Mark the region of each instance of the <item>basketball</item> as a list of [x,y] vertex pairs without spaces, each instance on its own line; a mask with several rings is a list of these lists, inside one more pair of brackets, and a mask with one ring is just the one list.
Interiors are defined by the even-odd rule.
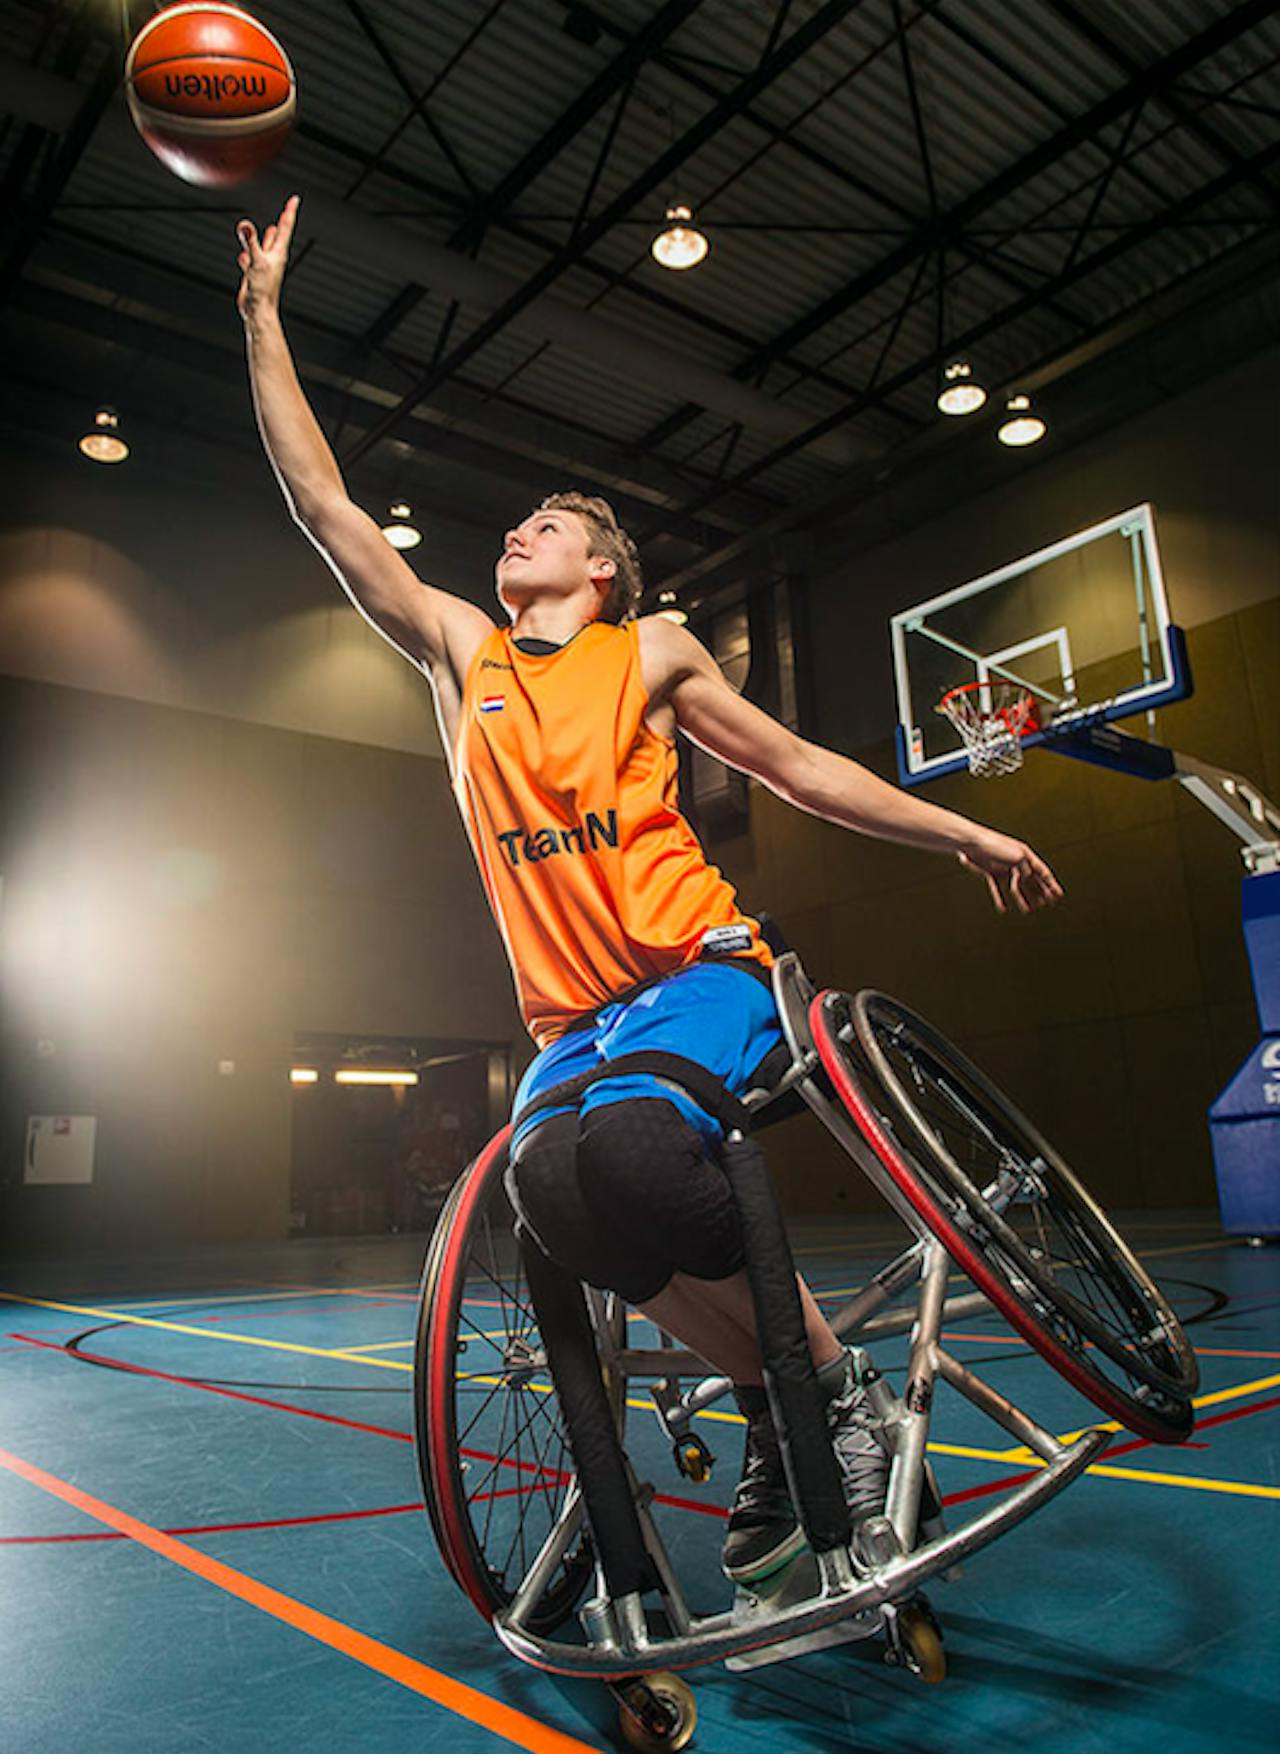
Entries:
[[158,159],[179,178],[201,187],[225,187],[250,180],[276,156],[293,126],[296,104],[294,72],[281,44],[264,26],[239,7],[220,3],[181,3],[165,8],[146,23],[131,44],[125,64],[125,87],[129,108],[141,136]]

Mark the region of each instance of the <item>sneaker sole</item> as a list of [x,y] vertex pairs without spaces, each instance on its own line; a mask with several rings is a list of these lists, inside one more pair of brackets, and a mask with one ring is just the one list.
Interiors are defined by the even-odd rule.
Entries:
[[728,1578],[736,1583],[758,1582],[784,1568],[808,1546],[807,1539],[802,1528],[798,1524],[786,1538],[767,1553],[752,1561],[735,1566],[722,1562],[722,1570]]

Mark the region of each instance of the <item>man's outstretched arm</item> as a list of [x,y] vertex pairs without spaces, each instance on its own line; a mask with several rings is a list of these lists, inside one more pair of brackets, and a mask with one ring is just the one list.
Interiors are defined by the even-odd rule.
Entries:
[[301,388],[280,319],[280,293],[298,209],[298,197],[291,197],[277,221],[260,236],[249,219],[237,225],[242,279],[236,301],[245,325],[247,354],[256,416],[266,452],[294,518],[321,551],[359,611],[410,659],[435,671],[444,662],[460,680],[471,650],[493,625],[480,609],[449,593],[424,584],[388,544],[373,520],[351,501],[335,457]]
[[737,769],[751,774],[789,803],[840,826],[926,850],[949,853],[986,879],[995,907],[1004,912],[1010,899],[1023,912],[1058,901],[1063,890],[1047,864],[1026,844],[910,794],[880,778],[859,763],[803,739],[731,689],[710,654],[690,633],[655,617],[643,623],[647,671],[675,711],[678,726],[695,744]]

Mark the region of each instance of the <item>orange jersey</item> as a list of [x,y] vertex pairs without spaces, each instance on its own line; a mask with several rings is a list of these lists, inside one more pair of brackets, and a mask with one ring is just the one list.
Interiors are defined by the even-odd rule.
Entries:
[[742,955],[768,967],[772,959],[755,923],[740,911],[733,888],[708,860],[677,806],[677,747],[648,726],[636,625],[592,622],[562,648],[542,656],[521,652],[508,629],[496,629],[482,644],[467,673],[456,753],[454,790],[514,974],[522,1016],[537,1046],[544,1047],[575,1020],[639,983],[673,972],[707,955]]

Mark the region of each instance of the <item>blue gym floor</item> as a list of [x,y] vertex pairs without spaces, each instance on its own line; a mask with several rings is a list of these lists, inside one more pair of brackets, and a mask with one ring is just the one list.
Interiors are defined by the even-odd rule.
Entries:
[[[426,1239],[397,1237],[135,1263],[10,1267],[0,1288],[0,1582],[4,1607],[0,1748],[31,1754],[391,1754],[518,1747],[553,1754],[615,1747],[614,1707],[599,1685],[548,1678],[509,1659],[441,1567],[422,1511],[413,1445],[410,1379],[417,1273]],[[1117,1436],[1102,1465],[930,1595],[945,1628],[949,1676],[935,1689],[882,1665],[872,1644],[854,1645],[736,1677],[716,1668],[693,1671],[701,1754],[1035,1748],[1038,1754],[1275,1750],[1280,1741],[1280,1251],[1225,1243],[1208,1215],[1121,1223],[1186,1322],[1201,1359],[1200,1424],[1193,1442],[1172,1450]],[[724,1506],[736,1482],[741,1429],[722,1415],[702,1426],[720,1461],[705,1488],[676,1477],[665,1447],[637,1414],[633,1453],[662,1493],[706,1506],[658,1513],[697,1610],[728,1605],[716,1563]],[[952,1349],[1049,1427],[1066,1432],[1091,1422],[1089,1409],[1004,1327],[989,1319],[950,1337]],[[944,1495],[959,1502],[1019,1473],[1007,1438],[941,1390],[933,1459]],[[841,1292],[887,1256],[884,1227],[837,1222],[797,1227],[800,1262],[817,1291]],[[902,1341],[881,1346],[876,1359],[892,1372],[905,1352]]]

